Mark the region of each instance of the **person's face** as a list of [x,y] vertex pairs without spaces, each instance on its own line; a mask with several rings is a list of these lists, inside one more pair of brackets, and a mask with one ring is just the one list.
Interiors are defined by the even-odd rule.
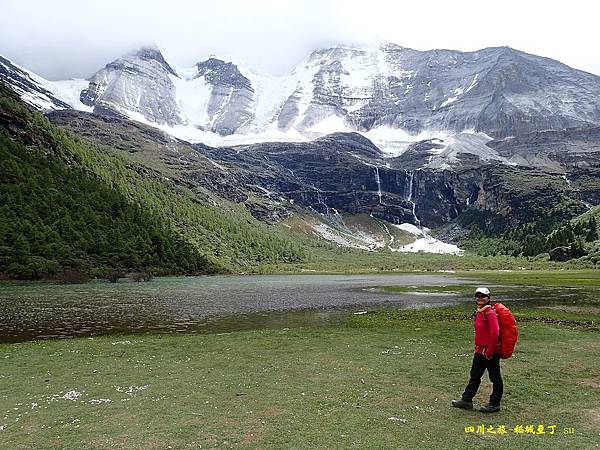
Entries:
[[476,293],[475,299],[476,303],[480,306],[482,306],[488,303],[489,301],[489,296],[479,293],[477,295]]

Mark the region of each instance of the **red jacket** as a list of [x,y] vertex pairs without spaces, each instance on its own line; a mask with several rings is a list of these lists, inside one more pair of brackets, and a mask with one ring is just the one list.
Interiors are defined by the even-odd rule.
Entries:
[[481,312],[476,313],[474,322],[475,338],[475,353],[479,353],[483,354],[487,357],[491,357],[495,353],[499,352],[499,324],[497,314],[493,308],[489,305],[486,305]]

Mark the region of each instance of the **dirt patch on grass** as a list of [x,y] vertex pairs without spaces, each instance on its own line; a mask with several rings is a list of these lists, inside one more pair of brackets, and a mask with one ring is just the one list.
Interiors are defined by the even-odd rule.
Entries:
[[595,340],[593,341],[581,341],[577,344],[577,348],[589,357],[590,356],[592,356],[590,354],[596,353],[600,353],[600,340]]
[[584,416],[589,422],[589,423],[595,427],[600,427],[600,408],[592,408],[594,409],[589,409],[584,411]]
[[256,444],[262,442],[264,438],[264,430],[260,429],[256,429],[249,431],[245,432],[242,438],[242,443],[245,444]]
[[220,420],[220,422],[224,425],[233,426],[237,426],[241,424],[241,422],[239,419],[230,417],[226,417]]
[[273,406],[271,406],[262,411],[257,413],[259,417],[270,418],[278,417],[278,416],[282,415],[285,411],[286,410]]
[[581,371],[585,370],[587,366],[582,363],[583,362],[577,361],[573,361],[569,363],[566,366],[568,370],[569,368],[569,372],[577,371]]
[[600,380],[596,378],[592,378],[590,379],[586,379],[581,381],[580,384],[584,385],[583,386],[595,388],[600,389]]
[[588,306],[580,306],[558,305],[553,306],[545,306],[537,308],[539,309],[547,309],[559,311],[563,312],[586,313],[600,314],[600,307]]

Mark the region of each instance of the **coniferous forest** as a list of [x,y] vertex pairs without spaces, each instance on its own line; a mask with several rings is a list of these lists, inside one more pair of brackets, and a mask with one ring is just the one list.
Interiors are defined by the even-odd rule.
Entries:
[[224,272],[256,262],[294,262],[304,259],[304,253],[293,243],[234,206],[229,210],[201,204],[183,188],[173,185],[123,157],[109,154],[50,124],[43,115],[29,111],[11,91],[0,84],[0,273],[12,278],[37,279],[56,276],[66,271],[74,271],[93,276],[101,276],[116,271],[146,271],[158,274],[174,273],[189,274]]

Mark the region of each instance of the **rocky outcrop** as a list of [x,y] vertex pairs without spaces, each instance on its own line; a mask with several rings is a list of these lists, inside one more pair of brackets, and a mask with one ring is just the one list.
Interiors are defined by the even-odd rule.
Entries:
[[555,248],[554,248],[549,251],[549,257],[551,261],[565,262],[575,257],[574,256],[570,246],[560,246]]

